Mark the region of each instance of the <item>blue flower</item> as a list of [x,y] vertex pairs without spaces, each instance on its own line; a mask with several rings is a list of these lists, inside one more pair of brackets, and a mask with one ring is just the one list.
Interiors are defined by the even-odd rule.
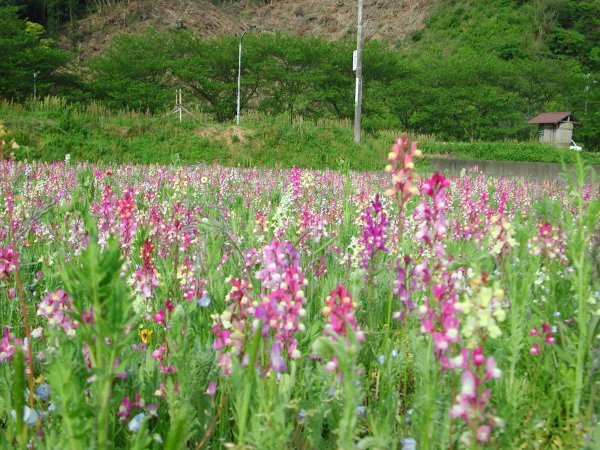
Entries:
[[44,400],[48,399],[51,390],[49,385],[46,383],[44,383],[35,388],[35,391],[39,397],[43,400]]
[[31,426],[35,425],[38,420],[39,417],[37,412],[35,409],[31,409],[27,406],[25,406],[24,409],[23,419],[25,423],[29,426]]
[[406,438],[402,440],[402,450],[415,450],[417,449],[417,445],[416,441],[412,438]]
[[334,387],[330,387],[328,391],[328,396],[331,397],[335,396],[335,393],[336,391]]
[[303,420],[306,416],[306,412],[304,410],[300,410],[298,414],[298,418],[299,420]]
[[138,431],[141,427],[142,423],[144,419],[145,415],[144,413],[139,413],[129,422],[128,427],[129,431],[133,433]]
[[[24,421],[26,425],[31,426],[35,425],[39,417],[38,413],[35,409],[31,409],[27,406],[24,406],[23,413],[23,421]],[[13,409],[10,413],[13,419],[17,421],[16,413],[17,412]]]
[[199,306],[204,308],[210,306],[211,302],[211,300],[209,297],[205,296],[203,296],[203,297],[199,299],[197,303],[198,305]]
[[391,353],[392,358],[396,358],[398,355],[399,354],[397,349],[395,348],[394,348]]
[[364,417],[366,413],[366,406],[358,406],[356,409],[357,413],[361,416]]
[[384,355],[380,355],[378,357],[377,355],[377,360],[381,366],[382,365],[385,363],[385,357]]

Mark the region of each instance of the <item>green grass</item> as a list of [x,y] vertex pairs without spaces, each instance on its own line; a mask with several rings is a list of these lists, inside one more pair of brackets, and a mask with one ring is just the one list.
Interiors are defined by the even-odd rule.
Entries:
[[[426,154],[435,155],[447,155],[459,159],[492,160],[526,162],[565,163],[576,163],[576,152],[534,142],[499,141],[497,142],[471,142],[448,143],[432,142],[424,143],[421,147]],[[585,161],[592,164],[600,164],[600,153],[581,152],[581,157]]]
[[[245,167],[275,167],[288,168],[294,166],[316,169],[347,167],[356,170],[381,170],[388,150],[400,132],[389,130],[364,135],[363,145],[353,143],[352,124],[348,121],[298,121],[291,123],[287,117],[270,117],[252,113],[243,116],[241,128],[230,124],[219,124],[199,116],[185,118],[182,124],[174,116],[148,115],[126,112],[112,112],[96,104],[78,108],[60,99],[50,98],[34,105],[0,104],[0,118],[21,147],[14,156],[22,160],[38,159],[44,161],[63,160],[68,153],[75,160],[114,163],[193,163],[202,162]],[[424,153],[460,159],[475,159],[567,163],[574,162],[574,153],[535,143],[500,142],[450,143],[435,142],[432,136],[417,136]],[[583,159],[594,164],[600,164],[600,154],[583,153]],[[420,164],[427,165],[427,158]]]

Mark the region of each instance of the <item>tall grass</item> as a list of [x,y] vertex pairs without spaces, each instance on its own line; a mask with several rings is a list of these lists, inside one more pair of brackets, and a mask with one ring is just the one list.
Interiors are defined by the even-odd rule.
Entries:
[[[340,168],[347,164],[354,170],[380,170],[390,142],[399,134],[399,130],[382,130],[371,133],[363,133],[363,144],[357,145],[353,142],[352,125],[349,121],[323,120],[314,121],[298,118],[291,124],[286,116],[272,117],[253,112],[243,114],[241,129],[230,124],[215,124],[199,111],[195,111],[180,124],[175,116],[150,115],[133,111],[113,111],[96,102],[80,106],[69,104],[60,97],[46,97],[37,101],[18,105],[5,101],[0,104],[0,117],[13,132],[21,144],[21,149],[14,154],[19,159],[50,161],[63,159],[69,153],[73,159],[112,163],[169,163],[175,158],[183,163],[212,162],[233,166],[286,167],[298,166],[312,169]],[[413,135],[409,137],[422,143],[421,147],[428,156],[443,155],[460,159],[481,159],[567,163],[575,161],[572,153],[540,144],[511,142],[440,143],[432,135]],[[600,163],[600,155],[584,154],[583,158],[592,163]],[[427,164],[422,159],[418,164]]]

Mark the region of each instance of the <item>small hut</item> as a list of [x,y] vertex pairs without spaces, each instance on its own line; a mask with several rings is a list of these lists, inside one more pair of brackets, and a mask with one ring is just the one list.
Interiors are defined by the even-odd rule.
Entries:
[[550,112],[543,113],[528,121],[528,124],[539,124],[539,142],[551,144],[564,148],[569,148],[572,139],[573,125],[580,122],[569,112]]

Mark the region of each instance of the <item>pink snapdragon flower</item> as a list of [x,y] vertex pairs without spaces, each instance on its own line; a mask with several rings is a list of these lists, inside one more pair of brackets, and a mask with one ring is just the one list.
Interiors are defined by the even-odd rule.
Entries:
[[187,257],[185,257],[178,269],[177,274],[180,284],[180,289],[184,299],[190,302],[195,300],[200,299],[206,295],[205,284],[206,286],[206,280],[202,279],[197,276],[197,267],[193,260]]
[[73,319],[69,313],[73,310],[72,303],[72,299],[63,289],[50,293],[44,297],[38,306],[37,315],[41,316],[47,319],[50,327],[60,327],[69,336],[74,336],[79,323]]
[[117,226],[116,221],[117,199],[109,184],[103,186],[101,201],[93,205],[93,211],[100,216],[98,220],[98,240],[100,245],[104,247],[108,241],[109,237],[116,234],[116,230]]
[[556,340],[554,336],[554,332],[553,327],[546,323],[541,324],[541,332],[536,325],[529,333],[533,340],[533,344],[529,351],[532,356],[536,356],[540,354],[542,347],[547,345],[551,346],[555,344]]
[[451,417],[460,417],[466,422],[468,429],[461,437],[461,442],[467,445],[471,445],[474,438],[477,442],[484,443],[489,442],[493,428],[502,424],[501,420],[492,414],[489,403],[491,398],[491,391],[483,386],[488,380],[500,378],[501,372],[497,367],[495,359],[491,357],[485,357],[481,348],[476,348],[472,352],[464,348],[460,360],[463,371],[461,378],[461,388],[450,411]]
[[116,212],[120,222],[119,228],[120,236],[120,245],[127,253],[131,246],[137,227],[135,197],[136,193],[135,188],[129,186],[124,189],[123,196],[117,201]]
[[149,299],[154,297],[154,293],[156,289],[160,284],[160,277],[158,272],[154,265],[153,255],[154,249],[152,241],[146,239],[140,248],[140,252],[142,259],[142,265],[134,272],[133,281],[135,290],[141,294],[144,298]]
[[295,165],[290,172],[290,181],[292,189],[293,199],[295,203],[302,195],[302,191],[301,176],[300,169]]
[[325,335],[332,336],[337,335],[343,337],[347,337],[348,333],[347,327],[350,326],[359,341],[363,341],[365,337],[359,328],[355,315],[358,305],[353,299],[351,294],[347,291],[343,285],[339,284],[329,295],[325,300],[326,304],[322,312],[328,321],[323,331]]
[[252,319],[253,307],[253,300],[250,294],[252,288],[248,281],[244,281],[239,279],[234,279],[230,281],[232,287],[225,298],[226,308],[221,314],[212,314],[213,324],[212,330],[214,337],[213,348],[217,354],[217,364],[225,376],[231,375],[232,363],[232,357],[241,358],[245,350],[246,332]]
[[568,260],[566,254],[565,246],[566,238],[564,234],[559,227],[554,227],[550,224],[546,222],[542,222],[538,227],[536,236],[532,237],[528,242],[528,249],[531,254],[541,256],[549,259],[558,261],[563,264],[567,264]]
[[300,320],[307,314],[304,308],[305,299],[304,288],[308,284],[300,265],[300,260],[297,252],[291,243],[274,241],[263,248],[263,262],[262,269],[257,273],[257,277],[262,283],[261,299],[257,304],[254,310],[254,317],[261,321],[261,335],[265,338],[271,337],[271,368],[277,372],[286,370],[285,361],[278,356],[285,352],[290,359],[298,359],[300,355],[296,333],[305,329]]
[[265,292],[271,289],[276,289],[280,286],[284,273],[291,268],[299,268],[300,262],[298,253],[290,242],[285,242],[273,241],[262,248],[262,260],[261,258],[262,268],[256,274],[256,278],[260,280],[262,288]]
[[7,279],[10,273],[16,271],[18,266],[18,254],[10,245],[6,247],[0,247],[0,280]]
[[414,172],[414,165],[413,158],[422,156],[422,152],[417,147],[417,143],[413,141],[409,148],[408,137],[402,137],[397,139],[388,156],[389,163],[384,170],[392,175],[392,187],[386,191],[386,195],[396,201],[399,206],[398,231],[398,235],[401,236],[403,231],[405,216],[404,205],[411,197],[419,193],[416,183],[417,178]]
[[11,360],[14,354],[15,348],[15,338],[10,335],[8,327],[5,327],[3,333],[2,339],[0,339],[0,364],[8,360]]

